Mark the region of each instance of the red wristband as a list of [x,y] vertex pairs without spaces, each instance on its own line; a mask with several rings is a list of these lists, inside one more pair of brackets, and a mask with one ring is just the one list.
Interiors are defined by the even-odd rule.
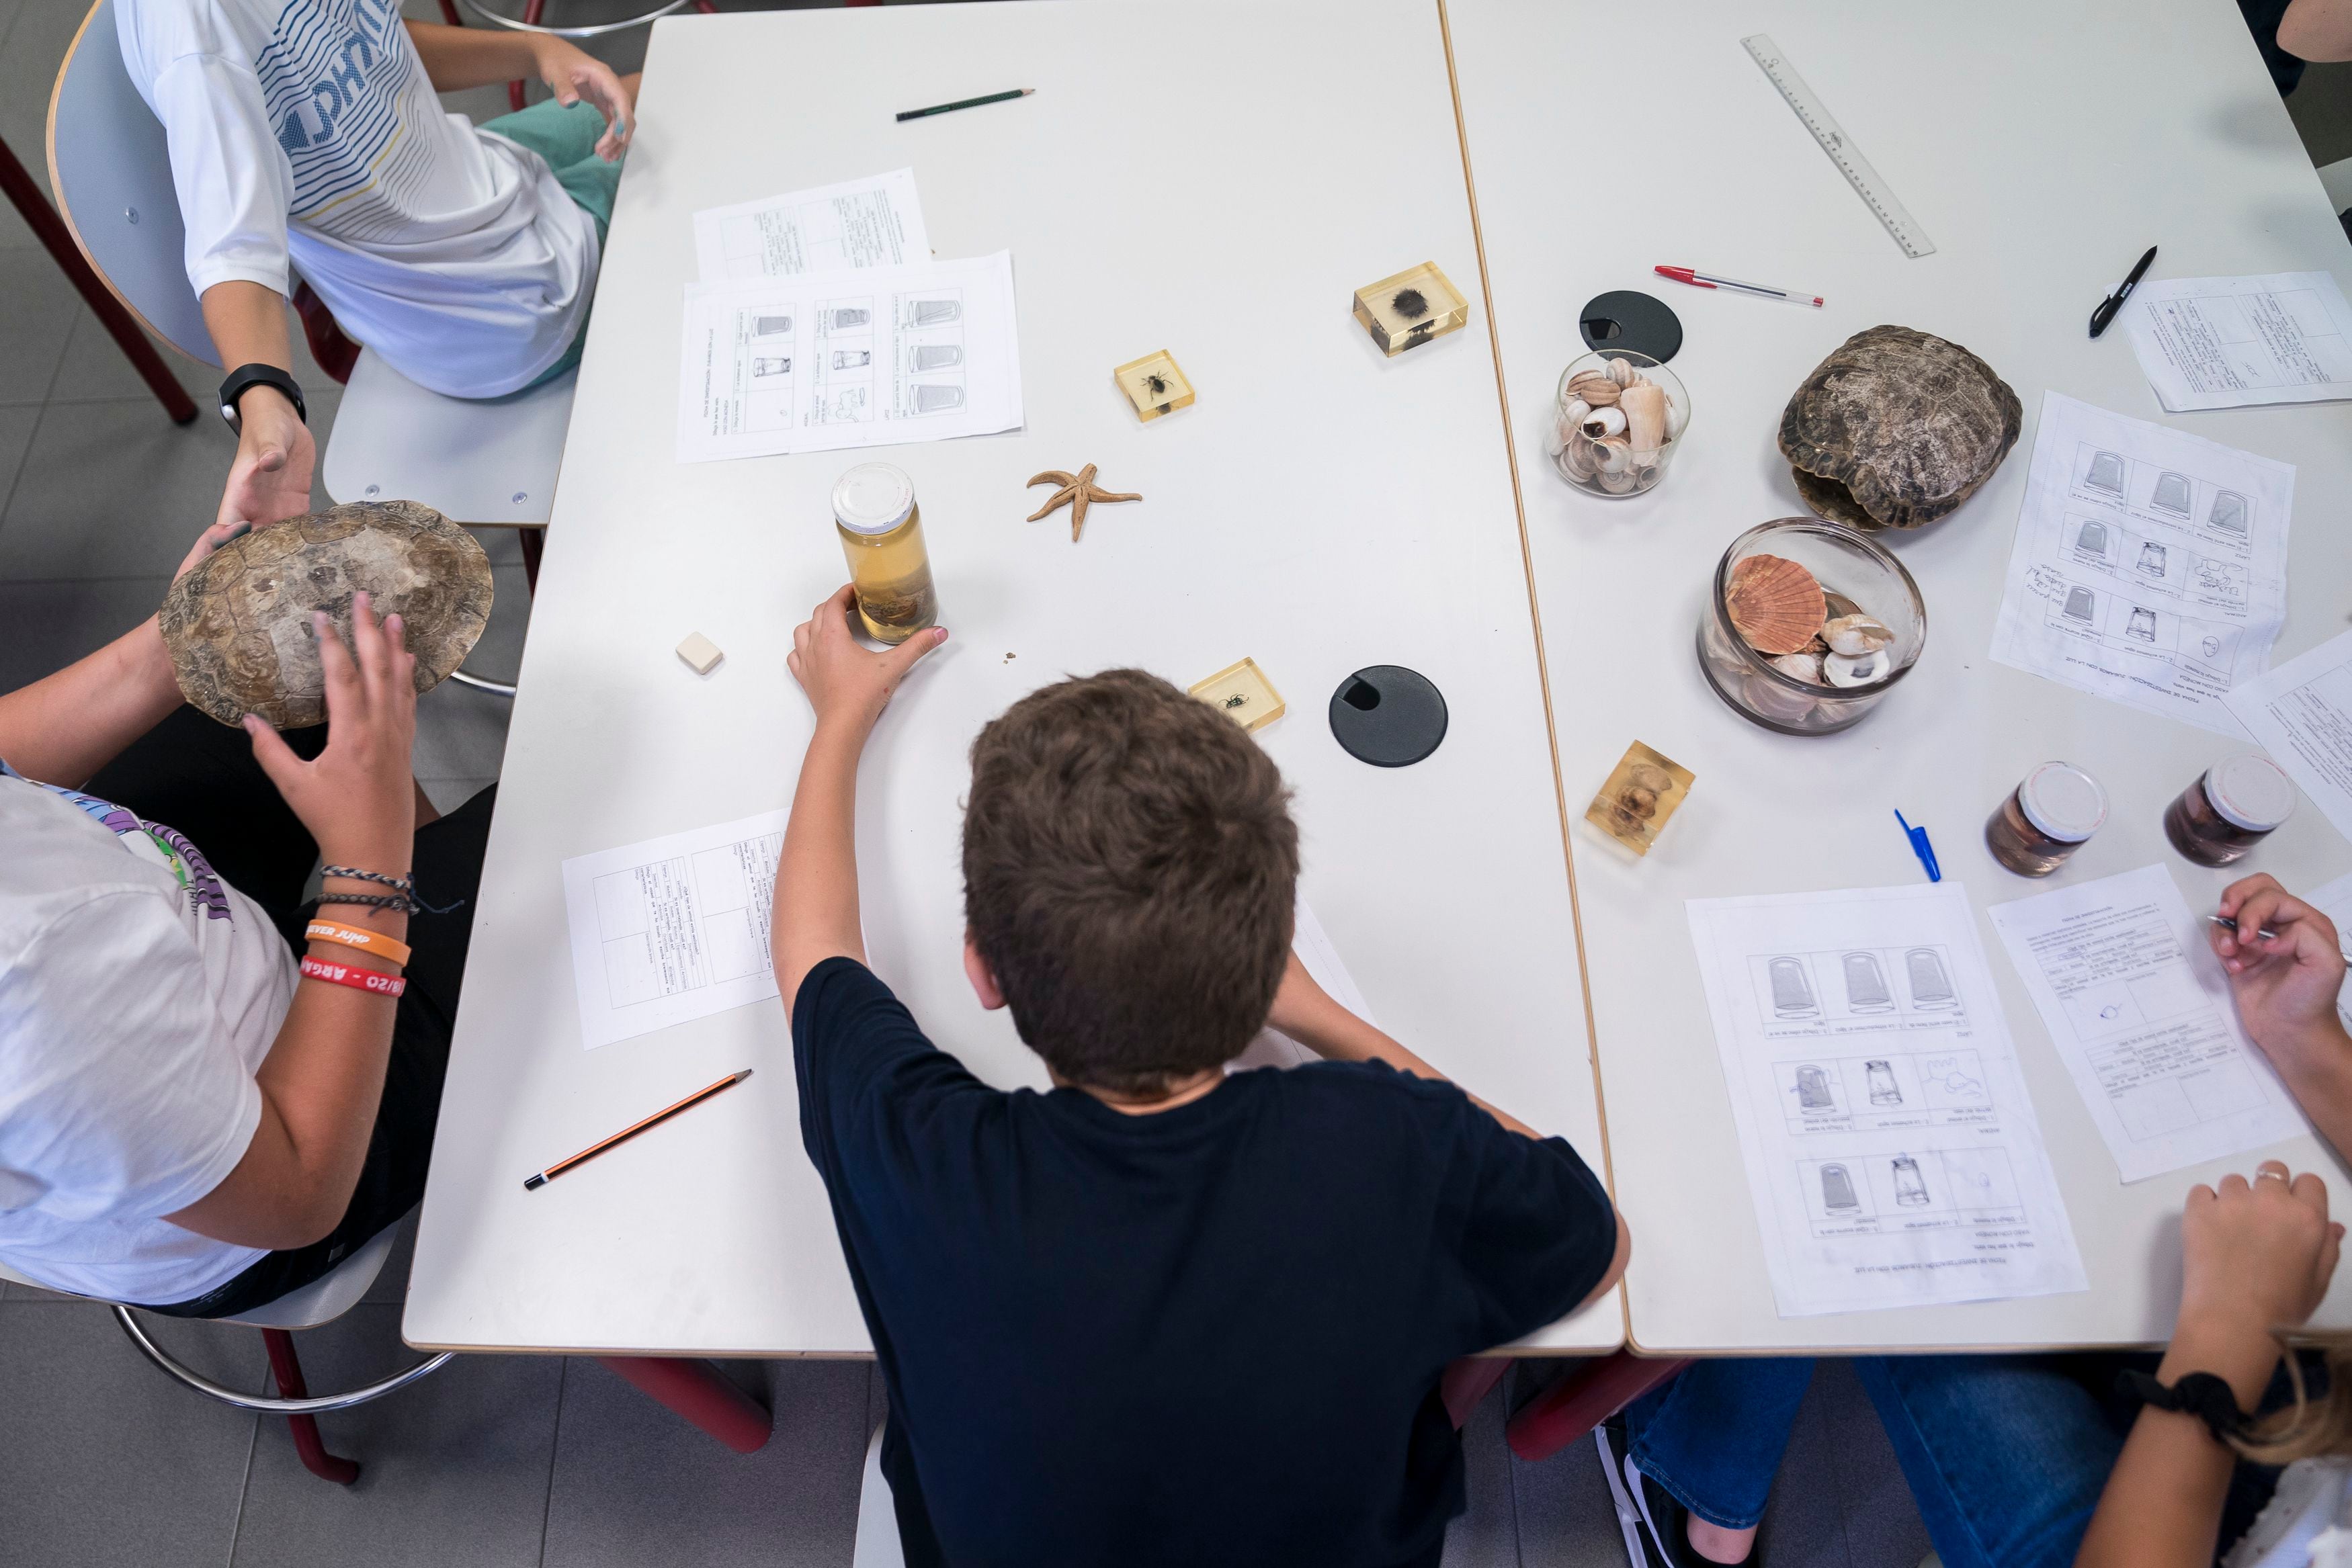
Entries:
[[300,961],[300,972],[305,977],[327,981],[393,998],[400,997],[406,988],[404,978],[366,967],[325,962],[306,956]]

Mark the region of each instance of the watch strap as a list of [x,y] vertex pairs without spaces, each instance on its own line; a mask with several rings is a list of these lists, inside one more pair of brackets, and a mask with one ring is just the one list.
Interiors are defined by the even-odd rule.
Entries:
[[245,392],[257,385],[271,386],[284,394],[295,406],[299,417],[307,424],[307,410],[300,388],[289,372],[278,367],[261,363],[249,363],[232,370],[221,383],[218,393],[220,413],[232,428],[241,434],[240,400]]
[[2228,1383],[2217,1375],[2198,1371],[2183,1375],[2168,1387],[2149,1373],[2127,1369],[2117,1375],[2117,1392],[2155,1409],[2193,1415],[2201,1420],[2217,1439],[2225,1441],[2242,1435],[2249,1423]]

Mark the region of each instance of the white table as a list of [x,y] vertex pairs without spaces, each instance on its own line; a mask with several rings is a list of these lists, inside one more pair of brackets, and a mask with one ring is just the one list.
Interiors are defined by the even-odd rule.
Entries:
[[[2160,243],[2159,277],[2326,268],[2352,283],[2345,239],[2233,6],[2021,1],[1896,10],[1703,0],[1672,7],[1447,0],[1522,480],[1568,797],[1584,800],[1635,737],[1696,770],[1696,789],[1646,861],[1635,862],[1579,822],[1573,845],[1616,1190],[1637,1239],[1627,1290],[1633,1343],[1654,1353],[2140,1343],[2167,1337],[2178,1300],[2178,1209],[2187,1188],[2260,1155],[2124,1186],[1988,920],[1979,922],[2092,1283],[2089,1291],[2032,1300],[1784,1320],[1777,1315],[1684,910],[1685,898],[1908,883],[1922,876],[1890,810],[1930,827],[1944,869],[1979,908],[2069,883],[2162,862],[2195,907],[2231,880],[2170,852],[2158,822],[2163,806],[2209,763],[2248,747],[1990,663],[1987,653],[2045,387],[2297,465],[2286,658],[2343,630],[2352,541],[2338,515],[2352,476],[2352,409],[2344,404],[2162,416],[2120,329],[2089,342],[2085,318],[2148,243]],[[1782,405],[1801,379],[1848,334],[1885,321],[1927,329],[1976,350],[2018,391],[2027,427],[2007,465],[1955,517],[1891,544],[1923,589],[1931,627],[1922,661],[1873,716],[1843,736],[1801,740],[1770,733],[1733,714],[1705,684],[1690,648],[1714,566],[1731,537],[1760,520],[1805,513],[1773,442]],[[1675,371],[1695,405],[1688,448],[1659,490],[1632,501],[1586,499],[1549,472],[1539,437],[1559,371],[1581,348],[1574,315],[1597,292],[1654,286],[1688,329]],[[2032,765],[2055,756],[2084,764],[2110,790],[2110,823],[2048,884],[2009,875],[1983,850],[1981,822]],[[1811,141],[1738,41],[1769,31],[1940,248],[1907,260]],[[2308,803],[2243,865],[2306,887],[2352,867],[2343,841]],[[1689,265],[1822,292],[1819,313],[1652,279],[1659,263]],[[2326,1174],[2341,1205],[2352,1185],[2328,1151],[2306,1137],[2266,1152]],[[2321,1321],[2352,1323],[2352,1270],[2340,1270]]]
[[[912,165],[940,255],[1014,252],[1027,412],[1022,434],[879,451],[915,477],[951,640],[904,687],[868,749],[858,807],[865,914],[873,962],[939,1040],[992,1083],[1044,1085],[1041,1065],[962,979],[958,838],[968,743],[985,718],[1061,674],[1133,664],[1185,685],[1250,654],[1287,697],[1291,712],[1257,736],[1296,787],[1308,897],[1383,1026],[1471,1088],[1602,1158],[1561,831],[1493,361],[1436,11],[1429,0],[1220,0],[1194,5],[1017,4],[704,16],[657,24],[582,376],[503,771],[404,1327],[419,1347],[719,1354],[864,1354],[869,1347],[818,1177],[803,1153],[782,1009],[752,1006],[591,1052],[581,1048],[559,873],[563,859],[785,803],[811,723],[783,664],[793,626],[845,576],[826,497],[854,453],[679,466],[671,460],[680,287],[693,276],[696,209]],[[1337,747],[1324,707],[1349,672],[1381,662],[1417,667],[1445,693],[1452,728],[1432,758],[1402,770],[1367,768]],[[1356,287],[1433,258],[1475,302],[1471,328],[1388,361],[1349,318]],[[535,1194],[522,1176],[733,1068],[757,1070],[746,1086]],[[1031,474],[1089,463],[1143,504],[1096,507],[1075,548],[1063,514],[1029,525]],[[1110,380],[1113,365],[1166,347],[1199,390],[1195,407],[1141,424]],[[1622,1339],[1615,1294],[1538,1337],[1547,1349],[1607,1349]],[[1032,84],[1034,98],[898,126],[893,110]],[[727,651],[715,674],[698,681],[670,650],[698,629]]]

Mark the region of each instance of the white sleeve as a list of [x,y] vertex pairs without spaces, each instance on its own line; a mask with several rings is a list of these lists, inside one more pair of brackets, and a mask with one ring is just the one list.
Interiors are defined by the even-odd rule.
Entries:
[[245,280],[290,295],[288,225],[292,199],[291,165],[275,139],[260,84],[249,61],[236,58],[223,47],[230,39],[206,29],[177,4],[157,5],[119,0],[117,32],[128,73],[166,131],[175,190],[185,232],[184,266],[197,296],[224,281]]
[[215,1189],[239,1163],[258,1125],[262,1096],[213,1005],[203,964],[178,912],[158,892],[129,890],[99,894],[52,919],[0,972],[0,1189],[62,1221],[150,1219],[183,1209]]

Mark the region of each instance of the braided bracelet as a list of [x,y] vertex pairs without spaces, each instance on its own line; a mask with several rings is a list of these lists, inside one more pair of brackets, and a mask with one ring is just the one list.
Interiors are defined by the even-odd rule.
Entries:
[[419,906],[405,894],[338,894],[325,891],[317,902],[320,906],[334,904],[383,908],[404,915],[414,915]]
[[366,882],[390,887],[404,894],[414,894],[414,882],[412,874],[390,875],[347,867],[326,865],[320,871],[321,877]]
[[406,983],[404,978],[367,967],[330,963],[306,956],[300,961],[299,969],[303,977],[336,984],[396,999],[404,992]]

